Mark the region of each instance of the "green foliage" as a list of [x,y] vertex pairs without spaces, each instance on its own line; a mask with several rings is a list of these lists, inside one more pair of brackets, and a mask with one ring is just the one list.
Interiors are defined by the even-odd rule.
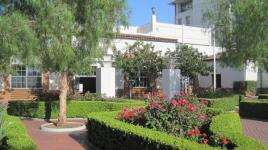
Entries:
[[225,111],[223,109],[219,108],[208,108],[206,113],[208,116],[208,118],[211,118],[218,115],[225,113]]
[[268,99],[268,94],[259,94],[258,97],[258,99]]
[[239,109],[239,114],[244,117],[255,118],[259,118],[268,119],[268,100],[244,100],[240,102]]
[[11,72],[12,74],[12,67],[11,62],[15,60],[13,59],[18,59],[22,62],[25,62],[27,60],[27,63],[33,63],[35,59],[31,58],[31,56],[33,56],[35,48],[36,48],[37,40],[33,31],[31,27],[31,23],[27,18],[27,16],[25,16],[17,12],[14,12],[14,13],[7,15],[0,16],[0,75],[8,76]]
[[217,24],[222,25],[216,27],[218,34],[216,35],[221,47],[224,47],[226,51],[223,54],[223,62],[228,65],[232,67],[243,67],[246,63],[251,62],[255,63],[258,67],[268,71],[268,62],[267,60],[268,56],[267,46],[268,38],[268,21],[266,18],[268,15],[267,7],[268,9],[268,1],[266,0],[206,0],[205,2],[207,3],[203,13],[205,22],[210,25]]
[[[120,110],[126,107],[140,107],[145,105],[146,104],[142,101],[134,101],[116,102],[94,101],[69,101],[67,104],[67,117],[73,118],[82,117],[86,117],[87,114],[91,112],[95,112],[110,111]],[[58,109],[59,103],[56,101],[47,101],[43,102],[37,101],[16,101],[12,102],[9,102],[8,108],[7,110],[10,115],[27,117],[40,118],[57,118],[58,114],[59,108]]]
[[164,67],[164,61],[162,57],[161,56],[161,51],[156,51],[154,50],[154,46],[151,44],[146,44],[140,41],[136,42],[132,45],[127,45],[127,47],[123,53],[122,50],[114,50],[115,61],[114,65],[118,68],[121,69],[124,74],[129,77],[135,77],[141,75],[138,73],[143,73],[141,74],[149,78],[152,82],[153,81],[160,75],[159,72],[161,72]]
[[216,90],[209,88],[210,89],[199,88],[194,90],[194,94],[198,97],[205,98],[221,98],[233,95],[233,93],[231,91],[223,89],[216,89]]
[[233,86],[233,90],[237,93],[248,95],[252,95],[252,96],[256,95],[257,82],[255,81],[234,81]]
[[182,45],[175,50],[177,51],[168,51],[166,54],[167,57],[175,59],[176,67],[177,68],[181,70],[181,74],[184,76],[191,77],[189,78],[194,78],[199,74],[204,75],[208,75],[208,74],[211,70],[211,69],[204,60],[205,60],[205,56],[196,49],[187,45]]
[[195,150],[200,150],[204,149],[204,150],[214,149],[206,145],[202,145],[182,138],[173,136],[166,133],[146,128],[140,127],[142,126],[137,126],[123,122],[119,120],[115,119],[115,117],[118,112],[102,112],[98,113],[90,113],[88,116],[89,119],[88,124],[88,134],[89,139],[93,144],[102,149],[117,150],[131,149],[129,150],[146,149],[150,150],[159,149],[168,150],[177,149],[184,150],[188,149]]
[[227,138],[237,146],[235,149],[244,150],[252,150],[250,149],[259,150],[267,150],[267,147],[266,147],[259,142],[256,141],[251,138],[248,137],[243,134],[242,127],[240,122],[240,118],[238,114],[234,113],[226,113],[228,114],[223,114],[213,117],[210,127],[211,132],[216,135],[226,138]]
[[37,150],[37,146],[29,136],[27,133],[27,129],[26,128],[23,124],[19,118],[6,115],[6,117],[4,125],[4,132],[6,136],[2,141],[2,146],[1,148],[5,150]]
[[239,105],[239,96],[237,95],[233,96],[221,98],[213,99],[205,99],[209,101],[209,107],[213,108],[217,108],[227,111],[234,111],[235,109],[235,107]]

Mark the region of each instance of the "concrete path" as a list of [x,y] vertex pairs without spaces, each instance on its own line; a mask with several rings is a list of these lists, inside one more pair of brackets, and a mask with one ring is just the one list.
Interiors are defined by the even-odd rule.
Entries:
[[268,146],[268,120],[247,119],[243,119],[242,117],[241,121],[243,128],[244,133],[249,136],[260,141],[267,146]]
[[[28,132],[31,137],[38,146],[38,150],[95,150],[95,148],[88,142],[87,137],[87,132],[86,130],[77,132],[67,133],[54,133],[44,132],[40,131],[40,125],[45,123],[46,122],[42,120],[38,120],[22,119],[22,121],[26,126],[28,130]],[[86,122],[86,120],[75,120],[81,122]]]

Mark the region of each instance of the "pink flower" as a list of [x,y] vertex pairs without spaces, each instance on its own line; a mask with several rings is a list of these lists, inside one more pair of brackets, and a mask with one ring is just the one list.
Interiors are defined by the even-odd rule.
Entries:
[[227,139],[225,138],[221,140],[223,141],[221,142],[223,145],[227,145],[229,143]]
[[195,130],[194,133],[196,134],[200,134],[200,130]]
[[164,106],[163,104],[158,104],[157,107],[158,110],[162,109]]
[[164,95],[159,98],[163,100],[167,99],[167,96]]
[[126,112],[128,111],[128,108],[126,106],[123,111]]
[[207,134],[205,133],[203,133],[203,137],[207,137]]
[[203,144],[207,144],[208,143],[208,139],[204,139],[203,142]]
[[164,111],[167,113],[170,111],[167,109]]
[[184,99],[179,101],[178,100],[178,104],[182,105],[187,104],[190,102]]
[[154,106],[156,103],[156,101],[151,101],[150,106]]
[[146,108],[143,107],[139,108],[139,111],[143,112],[145,109]]
[[195,107],[193,106],[189,106],[187,109],[187,110],[192,111],[196,110],[195,109]]
[[179,103],[175,100],[170,100],[169,103],[174,106],[177,106],[178,104]]
[[208,116],[206,115],[199,115],[199,118],[202,119],[207,120],[208,118]]

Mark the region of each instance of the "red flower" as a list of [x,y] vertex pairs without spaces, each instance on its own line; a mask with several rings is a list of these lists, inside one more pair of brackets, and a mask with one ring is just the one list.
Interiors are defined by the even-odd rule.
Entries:
[[186,95],[189,94],[185,91],[182,91],[181,90],[180,95]]
[[221,140],[223,141],[221,142],[223,145],[227,145],[229,143],[227,139],[225,138]]
[[200,130],[195,130],[194,133],[196,134],[200,134]]
[[207,137],[207,134],[205,133],[203,133],[203,137]]
[[156,101],[151,101],[150,105],[151,107],[155,105],[156,103]]
[[168,102],[174,106],[177,106],[178,104],[179,103],[175,100],[171,100]]
[[192,111],[196,110],[195,109],[195,107],[191,106],[190,105],[187,109],[187,110]]
[[159,98],[163,100],[167,99],[167,96],[164,95]]
[[189,131],[188,134],[189,137],[193,136],[195,133],[194,131]]
[[202,101],[207,105],[210,103],[207,101]]
[[167,113],[170,111],[167,109],[164,111]]
[[178,100],[178,104],[182,105],[187,104],[190,102],[184,99],[179,101]]
[[203,142],[203,144],[207,144],[208,143],[208,139],[204,139]]
[[158,110],[162,109],[164,106],[163,104],[158,104],[157,107]]
[[139,108],[139,111],[143,112],[145,109],[146,108],[143,107]]

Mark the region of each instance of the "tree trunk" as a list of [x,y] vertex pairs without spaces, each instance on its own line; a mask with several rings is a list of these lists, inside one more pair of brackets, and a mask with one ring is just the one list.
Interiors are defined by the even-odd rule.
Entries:
[[124,74],[124,96],[128,97],[129,95],[129,88],[128,84],[129,80],[128,82],[128,76]]
[[61,126],[63,125],[67,122],[66,113],[66,103],[68,102],[66,102],[68,90],[68,84],[67,77],[68,75],[66,71],[62,73],[61,72],[60,79],[60,97],[59,95],[60,103],[60,108],[58,118],[58,122],[57,126]]

